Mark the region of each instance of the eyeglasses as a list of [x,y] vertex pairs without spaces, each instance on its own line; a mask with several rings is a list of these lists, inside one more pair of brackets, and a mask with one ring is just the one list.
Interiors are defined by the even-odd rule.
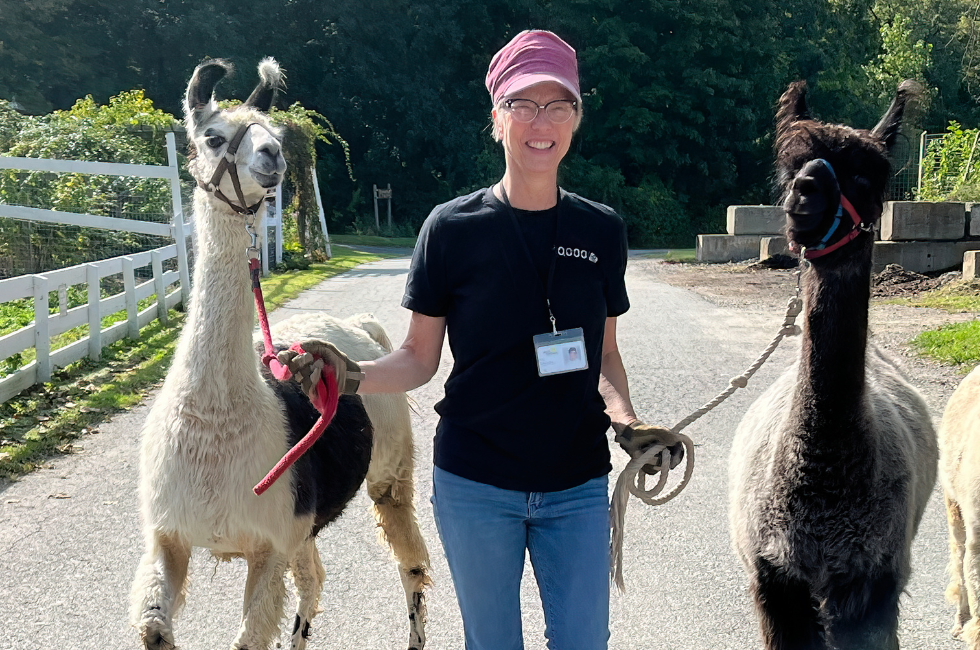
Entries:
[[543,109],[551,123],[560,124],[567,122],[577,111],[577,101],[562,99],[552,101],[542,106],[531,100],[525,99],[509,99],[504,102],[504,106],[509,110],[515,120],[524,123],[531,123],[538,114],[539,110]]

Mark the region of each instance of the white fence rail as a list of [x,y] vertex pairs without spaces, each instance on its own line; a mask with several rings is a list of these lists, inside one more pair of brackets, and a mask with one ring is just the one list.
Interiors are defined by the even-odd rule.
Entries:
[[[100,358],[102,348],[126,337],[138,339],[141,329],[157,318],[166,322],[169,309],[180,303],[186,304],[190,294],[190,278],[186,238],[193,235],[193,224],[184,222],[174,133],[166,133],[168,165],[163,166],[9,157],[0,156],[0,169],[7,169],[168,179],[171,186],[173,220],[168,224],[0,204],[0,217],[172,237],[174,244],[151,251],[117,257],[34,275],[24,275],[0,281],[0,304],[26,298],[34,298],[34,321],[29,325],[0,337],[0,361],[33,348],[36,352],[36,359],[0,380],[0,404],[36,383],[49,381],[54,367],[61,367],[87,356],[95,361]],[[263,274],[268,276],[270,258],[282,262],[282,188],[277,188],[274,209],[264,210],[259,230]],[[87,323],[88,335],[57,350],[51,350],[51,338]],[[122,273],[124,292],[101,299],[100,279]],[[68,308],[67,287],[87,284],[88,304]],[[102,329],[101,318],[123,310],[127,312],[126,319]],[[135,270],[150,266],[152,279],[137,284]],[[49,292],[58,291],[59,309],[57,314],[49,314]],[[155,304],[139,312],[138,302],[155,295]],[[163,262],[176,258],[178,271],[163,271]],[[270,235],[275,243],[274,252],[269,250]],[[179,289],[167,292],[173,284],[179,284]]]
[[[86,356],[94,360],[100,359],[102,348],[126,337],[139,338],[139,330],[158,318],[167,323],[169,309],[182,301],[179,289],[167,294],[167,288],[181,280],[177,271],[163,271],[163,263],[178,256],[176,244],[158,249],[66,268],[37,275],[26,275],[0,281],[0,303],[26,298],[34,298],[34,322],[0,338],[0,360],[33,348],[36,352],[36,359],[0,381],[0,403],[37,383],[49,381],[54,367],[65,366]],[[52,352],[51,339],[69,330],[88,324],[89,335]],[[100,298],[100,279],[117,274],[123,274],[124,291],[105,298]],[[67,287],[87,284],[88,304],[68,308]],[[100,323],[103,317],[123,310],[127,311],[127,318],[104,329]],[[135,269],[151,267],[152,278],[137,284]],[[57,314],[49,313],[49,292],[58,291],[59,309]],[[139,301],[156,294],[156,303],[141,311],[137,310]]]
[[95,175],[111,175],[166,179],[170,181],[172,198],[173,216],[171,224],[159,224],[142,221],[72,213],[0,204],[0,217],[65,224],[103,229],[172,236],[176,244],[182,296],[185,302],[190,296],[190,282],[187,258],[186,237],[189,233],[184,222],[181,200],[178,159],[176,151],[176,141],[173,133],[165,133],[168,162],[167,166],[125,164],[84,161],[45,159],[0,156],[0,169],[9,169]]
[[[9,157],[0,156],[0,169],[7,169],[103,175],[132,176],[170,180],[173,214],[171,224],[165,224],[0,204],[0,217],[173,237],[175,244],[154,250],[37,274],[20,276],[0,281],[0,303],[27,298],[34,299],[34,321],[29,325],[0,337],[0,361],[34,347],[36,359],[0,380],[0,403],[37,383],[49,381],[54,367],[65,366],[86,356],[96,360],[100,358],[102,348],[126,337],[138,338],[140,330],[157,317],[166,323],[168,310],[179,303],[186,303],[190,295],[190,278],[186,239],[192,232],[183,219],[178,163],[174,133],[166,133],[168,165],[163,166]],[[51,339],[69,330],[88,324],[88,335],[53,352]],[[101,278],[122,273],[124,292],[101,299]],[[87,304],[68,309],[67,287],[87,284]],[[100,322],[103,317],[123,310],[127,312],[126,319],[103,329]],[[137,284],[135,269],[151,267],[152,279]],[[49,314],[49,292],[58,291],[59,309],[57,314]],[[139,301],[156,294],[155,304],[142,311],[138,310]],[[163,271],[163,262],[177,258],[177,271]],[[167,294],[167,287],[179,283],[179,289]]]

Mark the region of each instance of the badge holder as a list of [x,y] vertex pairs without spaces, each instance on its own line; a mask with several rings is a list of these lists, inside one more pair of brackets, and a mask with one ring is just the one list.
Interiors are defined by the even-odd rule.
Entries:
[[588,369],[588,362],[585,352],[584,332],[582,327],[550,333],[546,333],[533,336],[533,341],[538,370],[538,375],[543,377]]

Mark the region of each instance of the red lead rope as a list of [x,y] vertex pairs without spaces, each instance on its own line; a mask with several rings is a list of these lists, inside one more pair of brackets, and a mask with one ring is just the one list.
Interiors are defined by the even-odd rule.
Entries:
[[[329,372],[321,375],[313,403],[321,415],[311,430],[295,445],[286,454],[252,490],[257,495],[261,495],[316,442],[329,425],[338,410],[339,392],[335,376]],[[250,258],[249,267],[258,315],[264,341],[265,351],[262,361],[278,380],[285,381],[292,377],[290,370],[277,359],[274,352],[268,318],[259,281],[260,270],[258,258]],[[304,352],[297,342],[290,348],[301,354]]]

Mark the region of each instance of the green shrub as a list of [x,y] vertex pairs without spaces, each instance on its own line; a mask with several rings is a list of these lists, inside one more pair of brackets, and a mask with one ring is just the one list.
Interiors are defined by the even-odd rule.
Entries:
[[[6,156],[112,162],[131,164],[167,164],[164,132],[173,127],[175,118],[153,107],[140,90],[122,93],[110,99],[107,106],[98,106],[90,96],[79,100],[69,111],[56,111],[46,117],[18,120],[19,131],[0,136],[8,138]],[[162,222],[168,222],[172,211],[170,185],[163,179],[4,170],[0,174],[0,203],[86,214]],[[0,255],[7,273],[38,272],[72,265],[96,259],[106,250],[136,252],[163,245],[160,237],[71,226],[39,229],[29,222],[0,218]],[[0,125],[15,122],[0,116]]]
[[674,192],[657,177],[652,175],[645,176],[638,186],[629,186],[620,170],[595,162],[588,161],[576,154],[570,154],[563,165],[560,184],[566,189],[587,198],[608,205],[617,211],[626,223],[630,246],[636,248],[693,247],[695,234],[693,226],[683,205]]
[[969,201],[980,200],[980,177],[973,173],[978,164],[977,158],[980,153],[977,148],[980,129],[963,129],[957,121],[951,121],[943,137],[930,142],[923,160],[922,178],[921,187],[916,199],[926,201],[944,201],[948,200]]

